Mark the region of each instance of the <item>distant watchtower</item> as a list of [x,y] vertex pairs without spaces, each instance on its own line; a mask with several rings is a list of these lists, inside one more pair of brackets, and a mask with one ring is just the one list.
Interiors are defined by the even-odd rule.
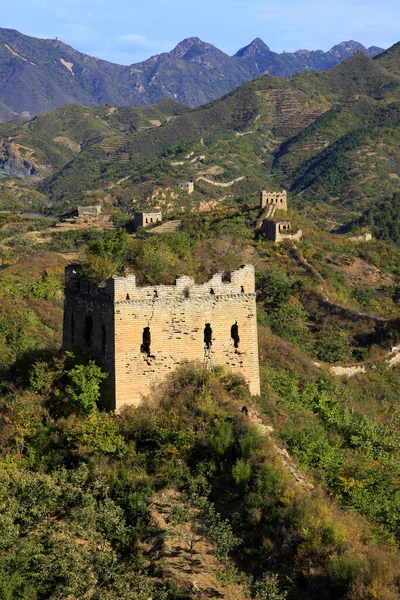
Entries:
[[184,182],[179,182],[179,187],[187,192],[189,195],[193,193],[194,191],[194,182],[190,181],[186,181]]
[[134,275],[108,278],[104,287],[100,287],[83,278],[80,265],[70,265],[65,270],[66,279],[63,336],[63,349],[78,351],[95,359],[108,374],[103,395],[104,404],[109,409],[120,410],[123,405],[138,405],[142,397],[150,393],[151,385],[161,381],[183,361],[199,361],[206,367],[213,365],[224,365],[245,378],[252,394],[260,394],[254,270],[249,264],[233,272],[229,281],[223,281],[221,273],[214,276],[207,282],[198,286],[192,278],[184,276],[177,279],[175,285],[137,287]]
[[140,227],[148,227],[156,223],[162,223],[162,213],[160,209],[154,209],[153,211],[139,212],[135,212],[134,217],[134,227],[136,231]]
[[265,236],[268,239],[274,242],[281,242],[287,240],[300,241],[302,238],[302,232],[303,231],[299,230],[294,234],[291,229],[291,225],[290,221],[286,219],[282,220],[273,219],[273,220],[265,219],[267,220],[263,220],[261,227],[261,231]]
[[260,190],[260,208],[265,209],[268,205],[272,205],[276,207],[276,209],[280,210],[287,211],[287,194],[286,190],[282,190],[282,192],[269,192],[265,190]]

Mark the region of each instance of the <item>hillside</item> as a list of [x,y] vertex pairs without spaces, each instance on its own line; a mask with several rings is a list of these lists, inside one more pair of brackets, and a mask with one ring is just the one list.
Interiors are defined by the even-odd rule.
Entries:
[[372,61],[360,54],[343,64],[343,68],[338,67],[318,76],[318,82],[312,81],[314,75],[310,74],[307,78],[300,78],[303,90],[307,86],[321,90],[327,97],[340,91],[340,102],[296,136],[284,143],[274,157],[274,171],[289,185],[291,190],[298,198],[327,201],[358,208],[374,200],[392,195],[399,187],[399,158],[400,154],[399,139],[400,92],[397,68],[399,62],[397,46],[393,46],[382,63],[379,57]]
[[[275,245],[258,237],[254,226],[260,211],[246,207],[183,218],[179,232],[156,236],[147,231],[131,237],[123,231],[60,231],[43,221],[2,214],[0,228],[3,263],[0,273],[0,369],[2,380],[0,395],[0,480],[4,501],[0,579],[0,596],[56,600],[68,596],[119,599],[189,600],[200,597],[308,600],[319,597],[335,600],[395,599],[399,594],[399,500],[398,496],[399,440],[399,354],[389,354],[389,348],[398,344],[398,321],[400,250],[383,241],[360,243],[322,231],[294,210],[289,213],[294,224],[304,229],[304,242]],[[102,374],[96,366],[59,352],[62,317],[62,266],[80,257],[86,273],[104,277],[126,266],[136,274],[138,284],[170,283],[183,272],[201,282],[217,271],[232,270],[250,259],[256,269],[262,395],[251,399],[242,379],[226,371],[187,364],[176,371],[139,408],[116,415],[98,411],[96,406]],[[353,369],[353,378],[339,377],[333,368]],[[34,226],[45,235],[28,244]],[[248,416],[240,411],[245,404]]]
[[361,49],[372,56],[383,50],[378,48],[365,48],[357,42],[343,42],[327,52],[301,50],[297,52],[278,54],[273,52],[260,40],[256,40],[230,57],[212,45],[195,38],[184,39],[170,52],[154,56],[143,62],[127,66],[118,65],[83,54],[57,39],[49,40],[36,39],[9,29],[0,29],[0,121],[7,121],[19,118],[31,118],[38,114],[48,112],[65,104],[80,103],[89,106],[101,104],[140,106],[169,98],[190,106],[200,105],[219,97],[246,81],[266,73],[282,77],[288,77],[301,70],[323,70],[339,63]]
[[[330,227],[337,227],[356,218],[372,203],[392,196],[400,186],[398,135],[399,109],[398,45],[373,60],[361,52],[323,73],[300,73],[288,79],[265,76],[244,84],[220,99],[196,109],[190,110],[170,100],[140,108],[103,106],[92,108],[70,105],[21,124],[4,124],[0,126],[1,141],[0,170],[15,179],[3,179],[0,198],[3,208],[20,206],[28,188],[32,189],[31,207],[56,203],[56,210],[64,210],[83,202],[101,201],[107,206],[123,206],[129,211],[136,207],[160,205],[167,212],[179,212],[195,209],[206,210],[220,205],[253,204],[260,187],[288,188],[295,206],[305,209],[315,219],[323,218]],[[179,181],[195,180],[195,192],[190,197],[179,188]],[[22,186],[15,177],[26,180]]]
[[141,108],[100,106],[95,108],[84,107],[78,104],[64,106],[51,113],[39,116],[21,126],[10,124],[0,126],[0,133],[4,136],[0,142],[0,175],[4,175],[0,182],[0,208],[21,208],[31,205],[36,208],[51,204],[48,197],[41,194],[34,190],[34,184],[61,169],[89,147],[94,144],[107,139],[110,149],[118,150],[119,143],[134,132],[156,128],[171,119],[186,112],[186,108],[170,100],[164,100],[157,104]]
[[[207,200],[217,201],[224,195],[201,178],[223,183],[245,177],[228,190],[236,198],[252,198],[259,187],[281,185],[289,188],[298,207],[322,202],[338,206],[334,217],[343,220],[342,206],[347,211],[361,210],[377,198],[389,197],[398,190],[400,181],[398,137],[399,113],[399,80],[393,65],[391,71],[381,66],[379,58],[372,60],[361,53],[322,74],[302,73],[285,80],[265,76],[242,86],[222,99],[181,116],[159,128],[121,138],[118,151],[126,157],[126,163],[110,162],[101,144],[91,146],[65,168],[40,184],[40,191],[58,202],[71,195],[71,180],[75,182],[74,194],[98,188],[104,183],[110,185],[130,176],[121,186],[121,191],[130,189],[139,201],[150,197],[150,188],[170,189],[165,194],[165,205],[171,204],[171,194],[176,194],[172,206],[179,207],[182,196],[177,187],[178,180],[196,179],[198,191],[191,200],[194,205]],[[84,181],[76,186],[76,180],[84,174],[90,156],[90,182]],[[396,46],[390,64],[396,65]],[[93,163],[98,163],[98,174],[93,172]],[[110,194],[119,193],[115,188],[110,188]]]

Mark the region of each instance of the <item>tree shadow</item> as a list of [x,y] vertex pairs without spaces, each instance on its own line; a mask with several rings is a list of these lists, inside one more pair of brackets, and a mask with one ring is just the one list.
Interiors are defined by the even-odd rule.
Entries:
[[47,349],[36,349],[27,351],[20,356],[9,368],[1,372],[0,374],[2,381],[15,385],[19,385],[23,386],[28,385],[31,371],[36,362],[42,362],[50,364],[55,358],[61,358],[64,352],[60,349]]

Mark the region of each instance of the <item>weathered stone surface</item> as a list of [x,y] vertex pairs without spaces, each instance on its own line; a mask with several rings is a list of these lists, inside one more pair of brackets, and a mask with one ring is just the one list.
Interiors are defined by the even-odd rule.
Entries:
[[78,264],[66,268],[66,292],[64,318],[63,347],[67,350],[77,350],[94,358],[109,374],[103,395],[106,408],[119,410],[124,405],[138,405],[142,397],[149,393],[152,384],[160,382],[183,361],[200,361],[206,366],[223,365],[244,377],[252,394],[260,394],[254,271],[252,265],[246,265],[231,274],[231,281],[223,282],[221,274],[214,275],[207,283],[199,285],[190,277],[179,277],[174,285],[137,287],[134,275],[110,278],[103,289],[80,277]]

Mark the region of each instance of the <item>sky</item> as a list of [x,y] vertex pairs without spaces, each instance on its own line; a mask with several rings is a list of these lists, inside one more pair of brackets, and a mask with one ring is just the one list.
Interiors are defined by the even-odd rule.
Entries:
[[203,0],[190,2],[186,0],[78,0],[19,0],[3,8],[0,26],[17,30],[27,35],[42,38],[60,37],[62,41],[87,54],[121,64],[131,64],[172,49],[183,39],[194,36],[213,44],[228,54],[232,54],[259,36],[274,52],[293,51],[304,48],[309,50],[318,49],[327,50],[341,41],[356,40],[368,47],[374,45],[386,48],[400,40],[400,0],[338,0],[334,2],[318,0]]

